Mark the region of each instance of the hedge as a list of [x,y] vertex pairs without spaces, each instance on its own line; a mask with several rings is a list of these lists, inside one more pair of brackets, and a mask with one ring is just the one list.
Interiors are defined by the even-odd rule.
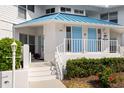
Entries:
[[113,71],[114,72],[123,72],[124,70],[124,58],[108,58],[94,59],[80,58],[82,59],[78,59],[68,60],[66,66],[67,73],[65,75],[66,78],[72,78],[79,77],[77,78],[86,77],[92,75],[94,75],[100,71],[101,70],[103,70],[99,67],[103,65],[107,67],[108,65]]
[[[12,58],[12,53],[11,44],[13,43],[14,39],[6,38],[2,39],[0,41],[0,71],[2,71],[11,70],[12,68],[12,59],[11,56]],[[21,62],[21,58],[19,58],[21,55],[21,45],[22,45],[20,41],[15,40],[16,44],[17,43],[16,58],[16,69],[20,68]]]

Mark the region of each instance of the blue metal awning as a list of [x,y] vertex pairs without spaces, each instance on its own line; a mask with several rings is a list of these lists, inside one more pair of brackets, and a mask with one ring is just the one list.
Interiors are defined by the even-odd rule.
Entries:
[[16,25],[16,26],[20,26],[23,25],[21,26],[28,25],[39,23],[46,22],[52,20],[59,21],[68,22],[72,22],[87,23],[91,23],[95,24],[108,25],[120,26],[121,25],[112,22],[108,22],[103,20],[92,18],[85,16],[77,15],[73,14],[61,13],[53,13],[55,14],[51,14],[43,16],[30,20]]

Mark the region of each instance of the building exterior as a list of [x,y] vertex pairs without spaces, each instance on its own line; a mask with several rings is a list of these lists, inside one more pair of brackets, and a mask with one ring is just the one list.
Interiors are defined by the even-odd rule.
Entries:
[[[0,9],[0,25],[1,23],[0,30],[0,38],[7,37],[11,37],[13,36],[12,32],[13,26],[13,24],[17,24],[34,18],[47,14],[57,12],[65,12],[74,14],[74,13],[88,16],[89,17],[97,18],[101,19],[108,20],[108,14],[109,12],[112,17],[113,15],[112,19],[109,15],[110,19],[109,17],[110,20],[114,20],[118,23],[122,25],[124,25],[123,17],[124,11],[124,6],[119,6],[121,5],[115,6],[110,6],[107,8],[103,6],[95,6],[79,5],[67,5],[59,6],[61,5],[56,6],[50,5],[42,5],[30,6],[29,5],[29,9],[28,6],[22,6],[24,5],[20,6],[16,5],[2,6],[1,4]],[[32,8],[31,10],[30,7]]]
[[[56,76],[60,79],[63,79],[63,69],[65,69],[66,60],[71,59],[79,58],[81,57],[92,58],[115,57],[120,57],[124,56],[124,35],[123,37],[124,31],[124,23],[123,19],[124,11],[124,6],[111,6],[107,7],[101,6],[76,5],[21,5],[11,5],[7,6],[0,6],[0,39],[5,37],[14,38],[19,40],[24,44],[28,44],[23,46],[22,51],[23,49],[23,60],[24,68],[29,68],[29,71],[26,71],[25,79],[26,77],[26,82],[35,81],[39,81],[52,79],[56,79]],[[58,74],[52,75],[50,64],[52,61],[55,66]],[[34,62],[37,64],[30,64],[30,65],[34,65],[31,67],[33,68],[29,67],[29,61],[30,62],[36,61],[40,60],[40,63]],[[44,59],[45,63],[44,61],[42,65],[41,59]],[[28,53],[31,52],[31,55]],[[47,72],[44,71],[47,70]],[[38,60],[33,60],[36,59]]]
[[[49,55],[51,60],[51,53],[54,57],[55,50],[58,45],[64,42],[70,42],[67,40],[64,41],[64,38],[69,37],[67,34],[71,34],[73,33],[63,32],[65,33],[62,32],[68,30],[66,29],[70,29],[73,31],[73,27],[75,27],[74,30],[77,27],[82,27],[77,29],[88,31],[88,29],[93,30],[91,33],[91,38],[87,38],[88,36],[87,31],[86,33],[82,33],[82,37],[84,36],[86,40],[87,39],[100,39],[104,36],[109,40],[118,40],[119,45],[123,45],[123,41],[122,30],[118,30],[114,28],[114,29],[107,27],[107,25],[102,27],[98,25],[92,26],[89,28],[85,26],[84,28],[82,23],[78,25],[77,23],[71,23],[71,22],[68,24],[62,23],[64,24],[59,23],[51,24],[53,23],[46,25],[48,24],[41,25],[43,26],[36,25],[17,27],[16,29],[16,25],[27,21],[35,18],[38,19],[38,17],[45,15],[50,15],[54,13],[63,13],[72,14],[71,16],[75,15],[80,16],[88,16],[88,17],[100,19],[105,20],[109,22],[112,22],[117,23],[123,25],[123,15],[124,11],[123,10],[124,6],[110,6],[107,8],[103,6],[98,6],[78,5],[50,5],[52,6],[46,5],[35,5],[37,6],[31,5],[27,5],[29,6],[23,5],[15,5],[11,6],[0,6],[0,22],[1,26],[0,27],[0,38],[9,37],[13,37],[20,40],[25,44],[29,44],[30,46],[30,52],[31,50],[32,54],[36,54],[37,53],[41,55],[41,59],[50,59],[46,57],[49,57]],[[70,44],[67,44],[66,49],[68,46],[68,51],[75,51],[70,49],[73,49],[71,48],[70,48]],[[96,49],[94,48],[92,49],[87,49],[87,51],[94,52],[96,52]],[[100,45],[97,46],[101,47],[101,45],[99,42],[100,41],[88,41],[88,43],[91,42],[99,43]],[[52,33],[52,30],[60,30],[60,32],[54,32]],[[77,45],[79,45],[78,48],[74,48],[76,49],[80,48],[80,43],[74,43]],[[96,27],[97,32],[92,29],[92,28]],[[51,40],[50,38],[53,34],[53,38],[52,41],[49,40]],[[103,33],[102,30],[108,31],[106,32],[108,33]],[[49,46],[54,47],[48,50]],[[55,35],[59,37],[58,38],[54,38]],[[101,48],[97,48],[97,50],[101,50]],[[93,34],[97,35],[93,37],[92,36]],[[78,50],[74,50],[78,52],[79,52],[80,49]],[[47,33],[47,30],[51,31]],[[98,47],[96,46],[92,45],[94,46],[92,47]],[[82,38],[78,38],[78,39],[82,39]],[[45,41],[47,41],[47,45],[46,43]],[[73,46],[71,45],[73,48],[74,46],[73,44]],[[80,31],[79,34],[81,34]],[[43,52],[46,51],[46,53]],[[74,41],[77,42],[79,41]],[[15,25],[15,29],[14,27]],[[46,33],[45,31],[46,29]]]

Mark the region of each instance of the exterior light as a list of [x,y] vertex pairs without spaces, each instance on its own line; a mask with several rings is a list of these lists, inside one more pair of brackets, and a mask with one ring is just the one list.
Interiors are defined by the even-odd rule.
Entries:
[[17,45],[15,41],[11,44],[12,53],[13,52],[15,52],[17,48]]
[[11,44],[12,54],[12,87],[15,88],[15,71],[16,59],[16,51],[17,45],[15,41]]

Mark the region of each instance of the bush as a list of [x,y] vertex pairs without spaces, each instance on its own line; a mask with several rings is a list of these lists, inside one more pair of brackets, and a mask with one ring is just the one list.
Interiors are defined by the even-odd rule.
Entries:
[[99,72],[102,72],[104,69],[101,67],[99,66],[103,66],[107,67],[109,66],[112,70],[114,72],[123,72],[124,70],[124,58],[106,58],[96,59],[92,59],[80,58],[82,59],[78,59],[68,60],[66,66],[67,73],[64,75],[68,78],[74,78],[79,77],[77,78],[86,77],[92,75],[94,75]]
[[103,65],[104,66],[99,67],[103,69],[103,71],[99,72],[98,75],[99,80],[101,87],[108,88],[106,87],[110,87],[110,84],[113,80],[111,76],[112,72],[112,69],[109,67],[107,67]]
[[[12,52],[11,45],[14,40],[15,39],[3,38],[5,39],[1,39],[0,42],[0,71],[2,71],[11,70],[12,68],[12,58],[9,57],[12,57]],[[21,42],[16,40],[14,41],[17,43],[16,58],[16,69],[20,68],[21,60],[22,59],[18,57],[21,56]]]

